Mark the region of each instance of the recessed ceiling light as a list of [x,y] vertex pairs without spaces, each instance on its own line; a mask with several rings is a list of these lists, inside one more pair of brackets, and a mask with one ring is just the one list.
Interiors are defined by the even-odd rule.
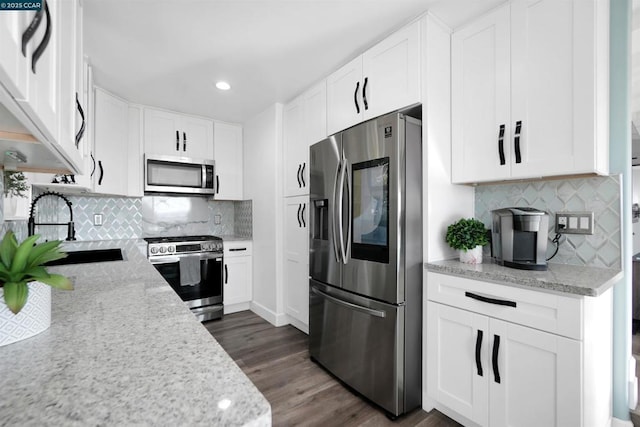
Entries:
[[224,81],[219,81],[216,83],[216,87],[220,90],[221,90],[225,91],[230,89],[231,88],[230,84]]

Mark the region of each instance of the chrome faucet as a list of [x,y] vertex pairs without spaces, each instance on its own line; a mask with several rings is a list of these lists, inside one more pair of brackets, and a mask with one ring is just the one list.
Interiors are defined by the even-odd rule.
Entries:
[[[50,226],[54,225],[56,226],[67,225],[67,235],[66,240],[71,241],[76,240],[75,235],[75,231],[73,219],[72,203],[67,198],[61,194],[56,192],[44,192],[36,197],[31,204],[30,215],[28,221],[28,235],[30,236],[35,234],[35,226]],[[68,223],[35,223],[35,207],[38,201],[45,196],[56,196],[62,198],[66,203],[69,209],[70,219]]]

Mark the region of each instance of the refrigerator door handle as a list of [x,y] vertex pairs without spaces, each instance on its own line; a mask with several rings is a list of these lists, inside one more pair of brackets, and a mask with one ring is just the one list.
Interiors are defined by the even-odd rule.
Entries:
[[344,244],[344,235],[343,212],[344,179],[345,177],[346,162],[343,155],[340,164],[340,172],[338,180],[338,191],[336,203],[336,213],[338,228],[338,235],[340,254],[339,253],[341,263],[346,264],[346,254]]
[[353,212],[353,205],[351,191],[351,179],[350,166],[346,158],[343,158],[343,167],[345,171],[343,178],[344,183],[344,187],[346,187],[347,201],[347,214],[348,222],[347,227],[346,250],[344,253],[344,263],[346,264],[348,260],[347,257],[350,252],[351,248],[352,218]]
[[313,287],[310,287],[311,291],[316,294],[336,304],[373,316],[381,318],[386,318],[386,311],[376,310],[372,309],[348,302],[342,300],[338,298],[332,296]]
[[333,216],[333,223],[332,232],[333,246],[336,262],[341,262],[338,248],[336,228],[338,223],[337,222],[337,211],[338,213],[337,204],[337,188],[339,179],[340,171],[340,164],[338,164],[335,175],[332,198],[333,204],[331,205],[333,208],[332,214]]

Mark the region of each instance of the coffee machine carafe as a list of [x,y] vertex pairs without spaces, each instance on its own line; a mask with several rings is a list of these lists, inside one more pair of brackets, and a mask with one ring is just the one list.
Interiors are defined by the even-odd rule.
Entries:
[[507,267],[528,270],[547,270],[546,254],[548,235],[548,213],[530,207],[512,207],[492,210],[492,253],[496,262]]

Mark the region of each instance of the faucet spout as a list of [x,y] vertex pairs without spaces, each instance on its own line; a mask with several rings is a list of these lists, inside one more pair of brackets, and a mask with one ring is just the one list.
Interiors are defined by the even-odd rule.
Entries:
[[[31,204],[30,213],[28,220],[28,236],[34,235],[36,226],[54,226],[67,225],[67,235],[66,240],[71,241],[76,240],[75,235],[75,228],[73,218],[72,204],[66,197],[59,193],[50,191],[42,193],[35,198]],[[38,201],[44,196],[55,196],[63,199],[65,202],[69,210],[69,223],[35,223],[35,208]]]

